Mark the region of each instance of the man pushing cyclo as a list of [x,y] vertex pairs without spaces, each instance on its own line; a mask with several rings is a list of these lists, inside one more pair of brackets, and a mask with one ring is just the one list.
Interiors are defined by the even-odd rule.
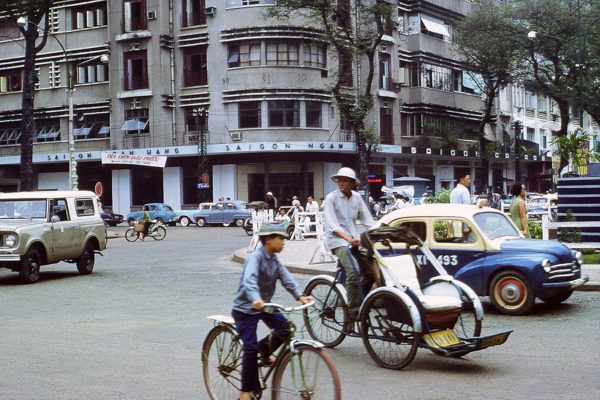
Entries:
[[[367,205],[359,194],[354,189],[360,182],[352,168],[342,167],[330,178],[338,184],[338,189],[328,194],[325,199],[324,214],[324,228],[328,247],[338,259],[338,263],[343,267],[346,277],[345,284],[347,292],[349,315],[352,320],[358,320],[358,313],[362,300],[360,292],[366,294],[378,280],[377,267],[373,264],[373,260],[363,255],[360,249],[360,236],[363,231],[375,224]],[[358,262],[359,270],[355,272],[350,259],[349,245],[352,245],[352,253]],[[359,221],[365,227],[361,230],[357,223]]]

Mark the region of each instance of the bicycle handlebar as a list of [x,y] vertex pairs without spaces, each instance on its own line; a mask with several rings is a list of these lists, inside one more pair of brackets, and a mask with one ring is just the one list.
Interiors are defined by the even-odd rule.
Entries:
[[264,303],[264,306],[262,311],[267,312],[269,312],[268,311],[264,309],[271,308],[278,309],[284,312],[294,312],[303,310],[314,305],[315,301],[313,300],[308,303],[304,304],[303,305],[294,307],[290,306],[285,306],[275,303]]

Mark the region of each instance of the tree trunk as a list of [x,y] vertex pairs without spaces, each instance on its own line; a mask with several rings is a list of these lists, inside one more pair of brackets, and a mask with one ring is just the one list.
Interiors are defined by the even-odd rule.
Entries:
[[[560,137],[567,136],[568,132],[568,125],[570,121],[569,110],[570,107],[568,102],[562,101],[557,101],[559,109],[560,115],[561,120],[560,129],[556,134]],[[569,160],[562,155],[560,159],[559,170],[558,168],[559,173],[569,164]]]
[[489,140],[485,138],[485,126],[490,120],[497,87],[489,91],[493,93],[487,93],[484,105],[484,113],[483,117],[480,122],[479,129],[479,146],[481,165],[483,173],[487,174],[482,180],[484,184],[485,188],[490,187],[489,174],[489,156],[487,153],[486,148]]
[[25,35],[25,56],[23,74],[22,116],[21,135],[21,153],[20,162],[21,166],[20,185],[20,191],[30,191],[34,190],[34,185],[35,169],[33,163],[33,139],[35,126],[34,125],[34,103],[35,85],[37,77],[35,70],[35,61],[36,55],[35,42],[37,35],[37,27],[31,24]]

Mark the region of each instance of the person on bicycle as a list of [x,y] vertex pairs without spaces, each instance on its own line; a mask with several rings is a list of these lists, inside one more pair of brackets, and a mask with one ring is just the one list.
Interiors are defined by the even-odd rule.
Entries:
[[[360,277],[355,276],[348,253],[348,244],[356,248],[360,245],[360,235],[362,230],[372,226],[374,221],[368,206],[357,192],[353,190],[360,182],[352,168],[342,167],[331,178],[338,186],[338,190],[329,193],[325,198],[324,215],[324,228],[328,247],[337,258],[339,263],[343,266],[346,276],[346,286],[349,312],[352,319],[357,319],[361,301],[358,285],[360,281]],[[373,266],[361,266],[361,270],[369,271]],[[358,220],[365,227],[361,230],[357,225]]]
[[144,239],[148,234],[149,228],[151,223],[150,220],[149,207],[148,205],[144,205],[143,209],[143,213],[141,217],[142,220],[144,224],[141,240],[143,241]]
[[[278,311],[271,313],[263,312],[264,304],[270,301],[275,291],[277,279],[297,300],[304,304],[312,300],[310,296],[304,296],[293,276],[288,271],[279,261],[275,254],[283,250],[285,242],[287,223],[263,222],[258,233],[262,245],[245,260],[241,277],[234,301],[232,313],[238,333],[243,345],[241,393],[239,399],[244,400],[250,400],[252,392],[261,390],[258,375],[258,353],[264,362],[269,364],[273,362],[271,355],[289,336],[287,329],[287,319]],[[257,342],[257,326],[260,319],[272,330],[272,334]]]

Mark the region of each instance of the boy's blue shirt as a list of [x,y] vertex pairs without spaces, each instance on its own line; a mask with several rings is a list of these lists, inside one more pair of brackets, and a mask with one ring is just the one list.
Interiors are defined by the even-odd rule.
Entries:
[[277,280],[280,280],[283,285],[297,300],[302,294],[295,280],[288,270],[280,263],[275,254],[270,257],[261,245],[256,251],[246,258],[244,264],[243,271],[233,305],[233,309],[248,314],[256,314],[259,312],[252,308],[254,301],[261,299],[265,302],[270,302],[275,290]]

